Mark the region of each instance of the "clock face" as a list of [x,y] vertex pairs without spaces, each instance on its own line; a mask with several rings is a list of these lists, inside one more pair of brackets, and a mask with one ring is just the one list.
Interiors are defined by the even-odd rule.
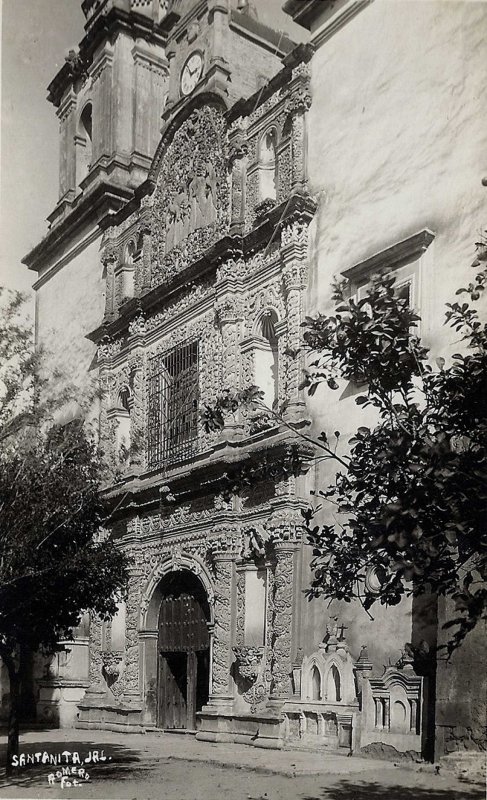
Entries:
[[203,69],[203,59],[201,53],[195,52],[188,58],[181,72],[181,92],[185,96],[192,92],[198,82],[201,76]]

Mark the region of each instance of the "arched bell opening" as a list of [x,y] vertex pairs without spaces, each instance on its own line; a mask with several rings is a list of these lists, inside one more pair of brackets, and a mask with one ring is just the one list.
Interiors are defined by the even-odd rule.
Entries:
[[200,580],[191,571],[183,569],[166,574],[156,589],[160,600],[157,629],[157,726],[164,729],[196,729],[196,715],[208,701],[210,668],[210,608],[206,592]]

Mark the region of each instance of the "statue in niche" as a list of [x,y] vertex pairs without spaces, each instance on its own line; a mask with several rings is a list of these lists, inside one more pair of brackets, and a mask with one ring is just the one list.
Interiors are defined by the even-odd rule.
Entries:
[[217,215],[216,200],[215,196],[216,188],[216,177],[214,167],[210,160],[207,160],[191,172],[188,187],[188,191],[190,207],[190,231],[202,227],[216,221]]
[[174,197],[168,203],[166,219],[166,234],[165,238],[166,244],[166,253],[170,250],[188,235],[190,228],[190,205],[185,191],[181,188]]
[[152,224],[153,246],[158,262],[155,267],[153,278],[154,284],[159,280],[158,272],[165,277],[180,270],[181,266],[194,259],[218,237],[222,235],[228,218],[229,206],[229,190],[227,177],[226,144],[226,122],[221,109],[210,106],[203,106],[192,111],[187,119],[183,121],[166,148],[159,170],[154,198]]

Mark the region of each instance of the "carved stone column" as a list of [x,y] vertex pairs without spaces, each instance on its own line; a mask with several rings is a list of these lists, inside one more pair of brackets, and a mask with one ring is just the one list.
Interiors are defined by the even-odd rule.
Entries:
[[105,319],[109,320],[113,319],[116,314],[115,279],[115,269],[118,259],[118,255],[114,245],[108,244],[105,248],[101,257],[101,261],[105,269],[106,276],[105,279],[106,283],[105,300]]
[[143,197],[141,203],[141,217],[139,227],[139,232],[142,242],[142,257],[139,264],[139,275],[136,274],[136,290],[138,295],[144,294],[151,286],[152,239],[151,230],[151,197]]
[[[282,249],[284,264],[282,275],[284,291],[286,299],[287,331],[287,345],[291,350],[299,348],[301,341],[302,300],[306,279],[306,259],[308,224],[297,220],[284,227],[282,234]],[[282,359],[288,358],[286,374],[287,378],[286,395],[288,399],[287,414],[293,418],[301,416],[304,412],[305,406],[299,386],[302,380],[303,358],[298,354],[294,358],[282,353]]]
[[271,688],[271,701],[281,701],[292,696],[292,685],[291,681],[293,664],[292,641],[292,623],[294,592],[294,561],[297,544],[293,541],[277,541],[275,545],[276,564],[274,582],[273,613],[272,655],[271,668],[272,677]]
[[242,234],[244,229],[245,221],[245,194],[246,176],[248,160],[248,147],[243,120],[238,120],[233,130],[230,135],[229,156],[229,164],[231,168],[232,181],[230,234],[235,235]]
[[145,395],[144,375],[145,367],[144,349],[145,339],[145,321],[141,316],[132,321],[129,329],[130,333],[129,339],[131,350],[129,361],[132,393],[131,426],[130,466],[131,472],[140,472],[144,466],[146,418],[145,409],[146,400]]
[[94,696],[99,695],[101,696],[105,694],[105,689],[102,678],[102,659],[101,655],[102,647],[102,620],[92,613],[90,620],[89,649],[89,675],[90,685],[87,691],[87,696],[90,695]]
[[109,403],[110,398],[109,383],[110,353],[111,345],[108,341],[99,345],[97,354],[99,369],[100,404],[99,421],[99,442],[106,455],[107,460],[111,465],[115,463],[115,455],[113,447],[113,442],[110,436]]
[[221,552],[214,555],[215,571],[215,622],[212,651],[212,687],[211,704],[225,705],[231,703],[233,699],[233,693],[231,687],[230,669],[233,655],[232,646],[232,603],[234,564],[235,555],[230,552]]
[[125,665],[124,677],[125,687],[123,698],[124,702],[141,709],[140,680],[140,651],[138,625],[143,573],[139,567],[132,567],[130,571],[128,593],[126,607]]
[[306,155],[306,129],[305,116],[311,104],[311,96],[309,87],[310,75],[309,65],[301,64],[293,72],[294,85],[286,107],[287,113],[291,115],[291,137],[292,159],[292,179],[291,188],[293,192],[306,192],[307,182]]
[[[225,386],[234,391],[240,389],[240,368],[241,358],[239,342],[240,338],[240,328],[242,320],[242,305],[240,296],[227,294],[216,301],[216,311],[221,332],[223,349],[222,363]],[[225,441],[232,440],[242,435],[243,429],[240,418],[241,414],[238,410],[235,414],[230,416],[225,422],[222,437]]]

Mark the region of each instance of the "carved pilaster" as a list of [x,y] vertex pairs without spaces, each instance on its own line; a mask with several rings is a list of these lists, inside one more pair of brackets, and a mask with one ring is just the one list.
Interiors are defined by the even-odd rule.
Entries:
[[310,78],[309,66],[302,64],[292,72],[294,84],[286,104],[286,113],[291,116],[291,139],[292,161],[292,191],[305,191],[307,185],[306,162],[306,130],[305,115],[311,105],[312,100],[309,86]]
[[230,669],[232,652],[231,631],[231,595],[233,572],[233,561],[231,557],[224,554],[220,554],[215,557],[215,570],[216,574],[215,583],[216,588],[215,595],[215,624],[212,657],[212,696],[230,696]]
[[245,643],[245,569],[241,566],[237,569],[236,578],[237,611],[236,626],[236,642],[237,646],[243,646]]
[[134,567],[130,572],[128,594],[126,605],[126,630],[125,653],[125,669],[124,676],[125,682],[124,701],[133,704],[140,704],[139,647],[138,620],[142,588],[142,571]]
[[144,385],[145,361],[141,343],[137,341],[137,345],[132,352],[129,364],[131,371],[131,377],[133,401],[131,411],[131,435],[130,464],[133,469],[140,471],[144,466],[145,440],[145,421],[146,417],[145,412],[145,399]]
[[233,694],[230,669],[233,658],[233,633],[232,628],[235,562],[237,555],[237,550],[235,546],[227,547],[227,543],[220,542],[214,552],[215,588],[214,619],[215,623],[212,652],[212,692],[211,701],[231,701]]
[[[283,287],[286,300],[286,311],[288,346],[292,349],[299,347],[301,332],[303,292],[306,279],[306,264],[303,256],[306,250],[307,225],[295,221],[284,228],[282,235],[285,265],[282,273]],[[304,409],[304,404],[299,388],[302,378],[304,364],[302,354],[298,353],[294,356],[282,352],[282,363],[286,363],[286,385],[284,389],[288,402],[287,414],[291,416],[298,416]]]
[[242,128],[236,128],[230,140],[229,151],[229,163],[231,168],[232,180],[231,207],[231,221],[230,234],[236,234],[242,233],[245,221],[245,190],[246,176],[248,161],[248,144],[246,138],[246,131]]
[[280,541],[275,544],[276,563],[273,590],[272,650],[271,671],[272,676],[271,695],[271,700],[281,700],[292,696],[292,685],[291,681],[293,664],[292,651],[292,621],[294,570],[294,556],[297,544],[287,541]]
[[100,368],[99,375],[100,397],[99,436],[99,441],[107,461],[112,466],[115,462],[115,454],[113,437],[111,435],[111,423],[109,417],[110,396],[109,379],[109,375],[110,343],[100,344],[98,351],[98,357]]
[[[136,287],[138,294],[142,294],[151,287],[151,270],[152,248],[152,242],[150,218],[150,206],[146,204],[141,208],[141,216],[139,226],[139,235],[141,240],[142,250],[142,256],[139,263],[138,277],[136,274]],[[144,198],[141,203],[148,203],[148,199]]]
[[[240,370],[241,368],[240,347],[239,343],[241,338],[241,324],[243,317],[241,297],[234,294],[219,299],[216,304],[216,313],[220,328],[222,340],[222,365],[225,378],[225,386],[235,392],[240,388],[241,380]],[[238,409],[234,415],[230,415],[226,421],[221,437],[226,440],[232,439],[241,434],[243,430],[240,419],[240,412]]]
[[102,620],[92,613],[90,620],[89,649],[89,675],[90,685],[87,691],[87,695],[99,695],[104,694],[105,690],[102,678]]
[[109,319],[113,318],[116,312],[116,305],[115,270],[118,259],[118,255],[114,245],[108,245],[102,254],[101,259],[103,265],[105,269],[106,291],[105,308],[105,317]]

